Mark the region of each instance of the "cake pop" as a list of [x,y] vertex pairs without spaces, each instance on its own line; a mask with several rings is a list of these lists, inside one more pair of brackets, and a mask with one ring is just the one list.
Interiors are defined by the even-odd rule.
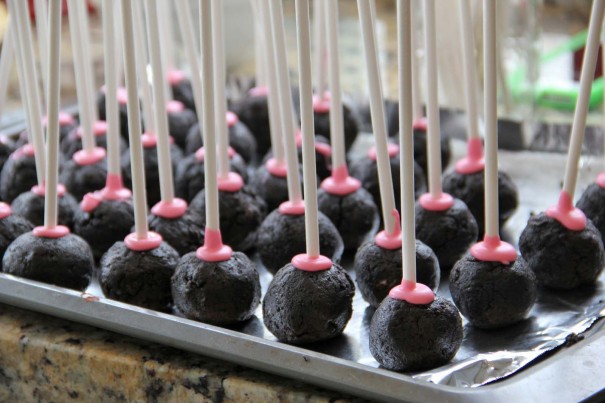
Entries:
[[428,131],[427,135],[428,145],[428,183],[429,191],[420,197],[416,206],[416,237],[429,246],[437,256],[442,270],[449,270],[453,265],[468,249],[477,238],[478,230],[476,222],[465,203],[443,192],[441,177],[440,138],[440,124],[438,107],[436,42],[434,20],[433,3],[428,3],[424,9],[425,15],[424,33],[426,53],[427,85],[427,109]]
[[[46,188],[44,225],[36,227],[32,231],[22,234],[11,243],[3,257],[3,272],[34,280],[83,291],[89,285],[94,263],[90,247],[82,238],[71,234],[68,228],[57,223],[57,192],[59,133],[58,117],[59,113],[59,84],[61,8],[61,0],[50,0],[49,58],[48,105],[48,128],[45,179]],[[27,12],[25,2],[10,1],[11,13],[18,22],[19,40],[25,71],[23,76],[27,79],[26,85],[29,89],[26,101],[31,101],[31,89],[35,76],[31,45],[26,45],[25,41],[29,33],[27,22]]]
[[134,106],[138,104],[137,74],[134,57],[133,8],[133,0],[122,0],[117,3],[121,9],[119,20],[122,32],[125,79],[128,97],[128,115],[132,177],[133,177],[133,198],[135,217],[135,231],[127,236],[123,242],[117,242],[101,257],[99,282],[105,296],[109,298],[151,309],[167,311],[172,304],[170,282],[179,258],[178,253],[157,234],[148,230],[146,198],[141,135],[139,108]]
[[28,143],[11,153],[8,159],[5,163],[0,174],[0,199],[4,200],[9,203],[19,196],[21,193],[26,192],[38,183],[35,156],[35,150],[32,144]]
[[[485,165],[483,154],[483,147],[478,128],[476,85],[477,76],[475,66],[474,41],[470,11],[470,7],[466,1],[459,2],[462,39],[464,80],[468,127],[467,156],[456,163],[453,169],[445,174],[443,180],[443,187],[445,191],[465,202],[478,223],[479,234],[484,232],[485,203],[484,190],[485,186],[483,173]],[[498,170],[498,189],[499,225],[502,226],[514,212],[518,203],[518,197],[516,185],[506,173]]]
[[97,146],[94,131],[95,125],[99,125],[92,99],[93,91],[91,65],[88,53],[88,42],[84,36],[90,35],[83,26],[85,22],[80,17],[84,10],[78,10],[86,6],[81,2],[70,0],[71,7],[70,11],[73,18],[69,18],[71,38],[74,45],[74,64],[76,79],[76,88],[81,122],[82,140],[82,149],[74,154],[63,166],[60,175],[60,181],[65,184],[68,190],[78,201],[87,193],[100,189],[104,186],[107,173],[107,167],[105,159],[105,149]]
[[[498,145],[497,120],[496,65],[496,22],[495,1],[484,0],[484,53],[485,123],[486,162],[484,167],[485,177],[485,233],[484,240],[474,245],[468,254],[456,263],[450,274],[450,290],[453,300],[462,313],[473,326],[480,328],[496,328],[510,325],[526,318],[537,297],[536,278],[522,257],[518,257],[513,246],[499,239],[498,173],[497,149]],[[461,8],[467,8],[469,4],[465,1]]]
[[[215,77],[214,99],[215,121],[217,133],[219,203],[221,212],[220,227],[223,238],[234,250],[243,251],[251,249],[256,244],[256,236],[258,228],[266,216],[266,203],[250,188],[245,186],[241,176],[229,170],[229,144],[227,131],[226,112],[225,81],[224,46],[221,5],[212,8],[213,16],[213,35],[215,39],[213,46],[214,73]],[[207,207],[206,188],[195,196],[191,202],[191,209],[199,215],[203,225],[207,224],[205,213]],[[208,175],[206,162],[204,164],[205,171]],[[206,135],[203,143],[208,145]],[[206,155],[211,151],[205,148]]]
[[571,289],[584,284],[591,284],[596,281],[604,267],[604,258],[603,244],[599,231],[586,217],[580,209],[574,207],[572,203],[574,196],[577,178],[579,158],[581,154],[592,80],[596,66],[599,44],[599,35],[605,7],[605,1],[599,0],[593,2],[585,51],[580,80],[580,87],[571,132],[571,136],[564,181],[557,205],[549,208],[546,212],[531,216],[519,240],[520,251],[529,266],[535,274],[539,285],[557,289]]
[[[309,26],[309,7],[308,0],[295,0],[296,12],[298,51],[301,123],[301,131],[303,139],[303,157],[306,252],[293,257],[291,262],[278,271],[269,286],[263,302],[263,321],[268,330],[281,341],[292,344],[310,343],[333,338],[342,333],[352,314],[352,301],[355,290],[353,282],[345,270],[320,253],[316,183],[313,123],[313,102],[311,76]],[[273,25],[283,25],[281,2],[271,2],[271,14]],[[274,30],[274,34],[278,34],[279,30]],[[313,303],[307,304],[310,299]]]
[[[203,97],[205,101],[202,105],[204,143],[208,147],[204,161],[206,174],[206,220],[204,245],[197,250],[182,257],[172,278],[172,292],[174,299],[175,309],[188,318],[218,325],[231,325],[251,319],[259,303],[261,294],[259,276],[254,265],[243,253],[235,252],[228,246],[222,243],[220,226],[219,189],[220,174],[216,170],[215,119],[220,123],[224,114],[219,107],[216,113],[214,109],[217,98],[214,93],[217,87],[223,85],[223,81],[215,77],[213,60],[216,67],[225,66],[221,52],[216,53],[222,43],[217,40],[213,41],[214,34],[218,32],[220,40],[222,25],[222,11],[219,4],[206,1],[200,3],[201,40],[202,56],[201,68]],[[176,7],[185,7],[184,3],[177,3]],[[224,97],[219,104],[226,102]]]
[[[401,283],[390,290],[372,317],[369,334],[369,345],[371,354],[383,368],[400,371],[415,371],[434,368],[446,363],[454,357],[461,344],[463,336],[462,322],[458,311],[452,303],[443,298],[437,297],[431,289],[417,280],[416,275],[418,255],[418,245],[415,241],[413,183],[413,140],[412,107],[409,92],[412,80],[410,59],[412,44],[410,39],[411,21],[411,1],[397,1],[398,30],[398,54],[400,87],[400,129],[402,170],[401,174],[403,195],[402,218],[403,237],[400,268],[402,275]],[[370,7],[367,2],[359,0],[358,5],[364,31],[369,32],[372,28]],[[430,1],[422,4],[427,8],[434,9],[434,3]],[[370,42],[365,34],[366,47],[373,46]]]
[[[318,207],[336,226],[343,240],[345,249],[356,249],[368,238],[374,235],[379,223],[377,208],[370,193],[362,187],[360,181],[349,176],[346,160],[345,134],[343,127],[343,116],[339,113],[332,113],[330,116],[332,128],[332,173],[330,177],[322,181],[318,195]],[[332,110],[337,111],[341,109],[340,65],[338,54],[338,8],[336,3],[332,8],[329,3],[325,3],[326,9],[324,22],[328,32],[328,55],[330,55],[330,62],[328,66],[331,95],[329,105]],[[319,4],[320,8],[325,6]]]
[[[269,77],[271,85],[277,89],[278,95],[279,119],[275,119],[281,123],[282,142],[284,149],[286,168],[286,179],[288,195],[288,201],[281,203],[279,208],[270,213],[259,228],[256,246],[262,263],[270,272],[274,273],[289,262],[296,255],[305,252],[305,211],[300,184],[300,176],[294,136],[291,135],[294,122],[293,110],[288,89],[290,85],[286,62],[286,47],[283,38],[283,18],[280,6],[276,5],[259,4],[265,21],[269,21],[266,25],[272,29],[266,32],[269,44],[267,49],[268,61],[274,63],[275,73]],[[322,213],[318,211],[319,244],[323,253],[336,263],[340,262],[344,247],[342,239],[333,223]],[[280,141],[276,138],[274,142],[277,151],[273,159],[275,163],[279,157],[278,145]],[[290,241],[284,243],[285,238]],[[280,168],[277,163],[275,168]]]
[[601,235],[601,239],[605,241],[605,216],[602,211],[603,202],[605,199],[605,174],[601,173],[598,176],[595,182],[590,184],[584,191],[575,206],[580,209],[594,225],[599,231]]
[[[0,255],[4,256],[7,249],[12,242],[22,234],[32,231],[34,227],[33,224],[26,219],[22,217],[12,214],[10,205],[0,201]],[[1,267],[1,261],[0,263],[0,269]]]
[[[134,224],[134,213],[130,190],[124,188],[120,164],[120,145],[123,140],[120,134],[120,116],[118,99],[114,97],[106,97],[107,106],[103,108],[107,113],[107,155],[108,167],[105,188],[85,195],[75,216],[74,229],[75,233],[85,239],[91,246],[95,260],[99,260],[104,253],[115,243],[124,239],[129,233]],[[106,87],[111,94],[117,92],[118,80],[115,61],[117,50],[114,35],[114,4],[106,1],[103,5],[103,23]]]

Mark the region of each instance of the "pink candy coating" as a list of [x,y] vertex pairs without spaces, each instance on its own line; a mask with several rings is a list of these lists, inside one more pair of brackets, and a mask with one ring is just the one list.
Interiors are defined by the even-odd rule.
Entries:
[[[203,162],[205,153],[204,147],[201,147],[195,152],[196,158],[199,162]],[[228,155],[231,160],[235,155],[236,154],[235,150],[231,147],[229,147],[228,150]]]
[[393,299],[405,301],[411,304],[418,305],[426,305],[432,303],[435,298],[434,292],[426,285],[419,283],[403,280],[401,284],[391,289],[388,296]]
[[146,238],[138,238],[136,233],[132,233],[126,236],[124,240],[125,245],[131,250],[138,252],[146,251],[154,249],[160,246],[163,240],[160,234],[150,231],[149,231]]
[[473,245],[470,250],[471,255],[477,259],[482,261],[495,262],[500,262],[504,264],[508,264],[516,260],[517,256],[517,251],[511,244],[501,241],[499,236],[489,236],[485,235],[484,240]]
[[597,185],[602,188],[605,189],[605,172],[598,174],[596,181]]
[[266,86],[258,86],[250,89],[248,92],[249,95],[255,97],[267,96],[268,94],[268,87]]
[[0,202],[0,219],[6,218],[12,214],[12,210],[9,204],[8,204],[4,202]]
[[53,239],[57,239],[67,235],[71,232],[67,226],[59,225],[52,228],[50,228],[43,226],[39,226],[34,228],[32,232],[36,237],[40,237]]
[[196,250],[196,256],[201,260],[209,262],[219,262],[229,260],[232,255],[232,249],[228,246],[223,244],[220,230],[215,230],[207,228],[206,227],[204,245]]
[[401,226],[400,216],[397,210],[393,208],[392,214],[395,219],[395,227],[393,233],[389,234],[385,230],[381,231],[375,236],[374,240],[376,244],[380,247],[384,249],[391,250],[399,249],[402,245]]
[[[327,158],[331,157],[331,147],[329,144],[320,142],[315,142],[315,150],[318,154],[322,155]],[[296,134],[295,140],[296,142],[297,148],[302,148],[302,135],[300,129],[299,129]]]
[[587,220],[585,214],[579,209],[573,206],[571,196],[566,191],[562,190],[558,201],[557,205],[550,207],[546,210],[546,215],[557,220],[565,227],[573,231],[580,231],[584,230],[587,224]]
[[127,105],[128,101],[127,91],[126,88],[122,87],[118,87],[116,97],[120,105]]
[[279,208],[279,212],[283,215],[302,215],[305,213],[305,209],[304,202],[302,201],[294,203],[296,202],[287,201],[280,204]]
[[280,177],[283,178],[287,177],[287,166],[285,162],[279,163],[275,158],[271,158],[266,161],[265,166],[268,172],[272,175],[276,177]]
[[240,175],[234,172],[228,172],[227,177],[225,178],[219,175],[217,179],[218,185],[218,190],[233,193],[238,191],[242,189],[244,185],[244,181]]
[[183,216],[186,211],[188,206],[186,201],[178,198],[174,198],[173,200],[169,202],[161,201],[157,203],[152,207],[151,212],[156,216],[169,219],[175,219]]
[[292,258],[291,262],[294,267],[300,270],[311,272],[326,270],[330,269],[332,266],[332,261],[327,257],[322,255],[316,256],[311,256],[307,254],[298,254]]
[[238,115],[230,111],[227,111],[226,114],[226,118],[227,126],[230,128],[234,126],[239,122],[239,118]]
[[33,157],[35,154],[35,150],[32,144],[28,143],[26,143],[11,154],[11,158],[15,160],[17,160],[21,158],[26,156],[29,157]]
[[331,99],[330,95],[328,92],[324,93],[322,100],[317,96],[313,96],[313,108],[314,112],[319,113],[326,114],[324,113],[329,113],[330,109],[330,99]]
[[119,200],[121,201],[130,199],[132,195],[131,191],[123,186],[121,175],[109,174],[108,173],[106,181],[106,186],[101,190],[86,194],[80,204],[80,208],[85,212],[91,212],[99,206],[103,200],[108,200],[115,201]]
[[144,148],[151,148],[156,147],[157,143],[157,136],[152,133],[146,132],[142,134],[141,139],[142,144]]
[[80,207],[82,211],[86,212],[90,212],[95,210],[101,203],[103,199],[99,191],[85,194],[81,202],[80,203]]
[[166,109],[169,114],[174,114],[182,112],[186,109],[183,103],[179,101],[174,100],[170,100],[167,105]]
[[[391,143],[388,143],[387,148],[389,158],[393,158],[399,154],[399,146],[395,144]],[[376,149],[375,145],[368,150],[368,156],[371,160],[376,161],[377,157]]]
[[414,130],[418,130],[426,132],[428,128],[428,122],[426,118],[422,117],[423,118],[416,119],[413,123],[413,128]]
[[[46,190],[45,183],[40,184],[42,185],[36,185],[32,187],[31,192],[43,198],[46,194]],[[59,183],[57,185],[57,195],[58,197],[62,197],[66,193],[66,189],[64,185]]]
[[72,157],[75,162],[80,166],[91,165],[103,160],[106,156],[106,152],[104,148],[99,147],[95,147],[92,151],[82,150],[77,151]]
[[357,179],[349,176],[346,164],[339,167],[332,170],[331,176],[322,181],[320,187],[329,194],[341,196],[345,196],[353,193],[361,187],[361,182]]
[[[107,132],[107,123],[104,121],[95,121],[93,125],[93,134],[96,136],[101,136],[106,134]],[[83,131],[81,126],[77,128],[76,133],[76,137],[81,139],[82,137]]]
[[454,198],[450,195],[446,193],[442,193],[439,197],[433,197],[430,193],[426,193],[421,195],[419,199],[419,203],[425,210],[432,211],[445,211],[452,207],[454,203]]
[[[76,122],[72,115],[69,114],[65,112],[59,112],[58,121],[59,119],[59,125],[62,126],[75,124]],[[47,116],[42,117],[42,121],[43,127],[47,125],[48,120]]]
[[170,70],[167,74],[167,78],[169,82],[172,86],[176,85],[180,83],[186,79],[186,76],[184,72],[180,70],[172,69],[174,70]]
[[479,172],[483,170],[485,166],[485,162],[483,154],[483,146],[482,142],[480,138],[470,138],[467,143],[467,156],[459,160],[455,165],[455,169],[458,173],[467,175]]

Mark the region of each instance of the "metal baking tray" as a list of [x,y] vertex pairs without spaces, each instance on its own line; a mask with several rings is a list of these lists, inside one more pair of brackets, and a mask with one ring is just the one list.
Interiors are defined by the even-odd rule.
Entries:
[[[226,329],[105,299],[94,282],[85,294],[0,273],[0,302],[86,324],[134,337],[201,354],[365,398],[388,401],[486,401],[541,400],[578,401],[605,392],[605,361],[598,358],[605,356],[605,322],[597,320],[605,314],[605,273],[596,287],[562,295],[543,291],[529,321],[502,331],[482,332],[466,326],[463,346],[451,365],[444,371],[467,371],[472,379],[451,382],[444,378],[443,373],[403,374],[381,369],[368,353],[367,328],[372,312],[357,292],[354,303],[354,314],[343,335],[327,342],[301,347],[290,346],[279,342],[263,327],[260,307],[255,318],[236,329]],[[500,167],[513,177],[519,188],[521,205],[505,229],[512,242],[517,239],[531,211],[540,211],[556,200],[564,167],[564,155],[529,152],[512,153],[502,152]],[[593,179],[601,168],[599,159],[590,157],[582,161],[578,192]],[[260,267],[262,284],[264,292],[272,276]],[[463,152],[465,144],[454,142],[454,159]],[[447,281],[443,281],[438,294],[448,296]],[[356,147],[364,149],[370,140],[366,135]],[[344,267],[351,267],[350,255],[343,262]],[[534,348],[536,340],[543,350]],[[468,370],[469,358],[474,369]],[[484,381],[476,380],[479,372]],[[529,350],[517,350],[522,345]]]

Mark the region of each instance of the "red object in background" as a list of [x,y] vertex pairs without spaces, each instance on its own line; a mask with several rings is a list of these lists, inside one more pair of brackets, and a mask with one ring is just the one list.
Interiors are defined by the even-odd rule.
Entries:
[[[584,53],[585,48],[584,47],[574,52],[573,57],[573,76],[575,81],[579,81]],[[597,60],[597,66],[596,66],[594,79],[603,76],[603,71],[602,56],[603,48],[601,45],[599,48]]]
[[[35,13],[34,0],[29,0],[29,5],[30,17],[32,21],[35,21]],[[87,1],[87,6],[89,15],[90,14],[96,14],[97,12],[96,8],[92,3],[91,1]],[[67,0],[63,0],[62,3],[62,15],[65,16],[67,15]],[[5,2],[5,0],[2,1]]]

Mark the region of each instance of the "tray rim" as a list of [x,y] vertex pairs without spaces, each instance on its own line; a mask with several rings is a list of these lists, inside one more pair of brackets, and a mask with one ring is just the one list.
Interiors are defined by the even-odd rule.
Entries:
[[[466,388],[434,384],[414,379],[408,375],[377,368],[251,335],[142,308],[100,297],[89,298],[88,294],[0,273],[0,302],[161,344],[227,361],[277,375],[287,377],[351,395],[386,401],[460,401],[471,402],[488,400],[495,401],[509,401],[516,398],[526,398],[538,389],[542,390],[552,376],[553,361],[561,362],[562,352],[568,360],[581,359],[581,355],[571,353],[592,342],[605,351],[605,331],[599,331],[576,344],[523,371],[524,376],[514,376],[496,383],[476,388]],[[566,393],[566,399],[579,401],[605,389],[605,376],[589,394],[562,379],[550,383],[558,391]],[[586,377],[595,372],[595,368],[587,368]]]

